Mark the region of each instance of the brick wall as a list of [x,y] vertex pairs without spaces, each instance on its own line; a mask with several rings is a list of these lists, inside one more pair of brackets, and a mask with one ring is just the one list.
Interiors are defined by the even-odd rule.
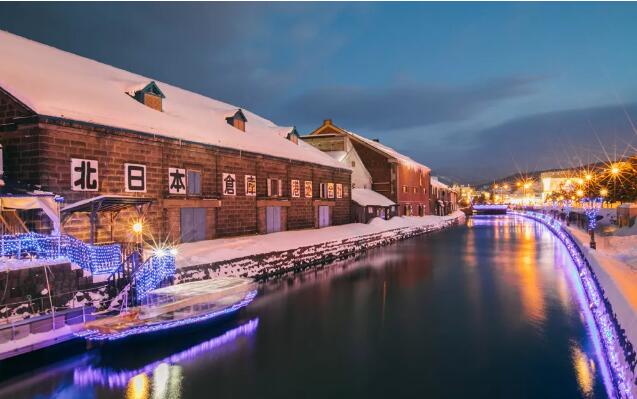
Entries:
[[23,117],[28,116],[33,114],[31,111],[5,92],[0,89],[0,125],[12,123],[14,118],[19,117]]
[[396,189],[392,193],[391,186],[392,180],[391,176],[392,164],[388,162],[388,158],[364,145],[352,140],[353,146],[363,162],[366,168],[372,177],[372,189],[382,194],[396,202]]
[[[204,198],[219,198],[222,206],[207,211],[207,229],[212,223],[215,231],[205,234],[218,237],[257,233],[257,199],[267,197],[266,178],[282,179],[283,185],[283,198],[290,198],[290,179],[312,180],[314,198],[318,198],[320,183],[335,182],[347,187],[344,198],[335,200],[333,224],[349,223],[350,210],[349,199],[350,171],[296,161],[286,160],[255,154],[112,129],[54,120],[42,120],[35,126],[18,126],[16,131],[0,132],[0,143],[6,146],[5,165],[8,173],[17,178],[35,184],[41,184],[43,189],[63,195],[67,204],[104,194],[115,194],[156,199],[146,215],[145,224],[156,240],[170,234],[174,240],[179,237],[179,209],[164,209],[163,199],[177,199],[195,202]],[[70,158],[92,159],[99,161],[99,192],[75,192],[70,190]],[[176,167],[201,171],[202,179],[202,195],[194,196],[168,195],[168,167]],[[134,211],[124,211],[113,222],[108,214],[100,215],[98,222],[98,241],[110,241],[111,232],[115,241],[131,241],[130,225],[138,217]],[[311,228],[314,224],[314,214],[311,199],[291,199],[292,205],[286,212],[286,224],[288,229]],[[146,164],[147,193],[124,193],[124,163]],[[88,239],[88,215],[77,214],[64,225],[65,232]],[[234,173],[237,180],[237,196],[222,196],[221,173]],[[257,197],[245,197],[244,178],[246,174],[257,176]],[[282,139],[273,135],[272,140]]]

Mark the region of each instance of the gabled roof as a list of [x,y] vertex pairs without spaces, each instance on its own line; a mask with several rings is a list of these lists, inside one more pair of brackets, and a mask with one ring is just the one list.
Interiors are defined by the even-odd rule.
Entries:
[[134,96],[139,92],[147,93],[151,93],[161,97],[161,98],[165,98],[164,94],[154,81],[152,81],[145,85],[137,85],[130,88],[126,91],[129,95]]
[[[277,132],[281,128],[272,122],[248,111],[241,111],[250,122],[246,124],[245,134],[240,134],[224,120],[228,113],[235,112],[239,107],[209,98],[148,77],[135,74],[5,32],[0,30],[0,87],[35,113],[40,115],[124,129],[178,139],[319,164],[344,169],[349,169],[315,148],[308,146],[299,146],[287,140],[278,139]],[[165,97],[162,103],[163,113],[146,106],[127,95],[133,88],[139,90],[148,86],[153,81]]]
[[226,120],[239,119],[240,119],[244,122],[247,122],[247,119],[242,110],[240,108],[236,110],[228,113],[226,115]]
[[333,131],[340,133],[342,135],[348,136],[352,139],[395,161],[413,168],[416,169],[421,169],[425,171],[430,171],[430,168],[397,151],[396,150],[377,141],[371,140],[362,136],[334,125],[331,120],[325,120],[323,125],[305,137],[311,137],[321,135],[331,135],[331,134],[321,133],[321,131],[328,128]]

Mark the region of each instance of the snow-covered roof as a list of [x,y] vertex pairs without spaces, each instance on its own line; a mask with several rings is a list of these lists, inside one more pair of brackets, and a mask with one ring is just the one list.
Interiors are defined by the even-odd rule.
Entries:
[[353,201],[362,206],[389,206],[396,205],[395,203],[383,195],[379,193],[369,189],[353,188],[351,194],[352,192],[352,201]]
[[[39,115],[50,116],[137,131],[190,141],[253,152],[340,168],[347,168],[319,150],[309,146],[300,146],[281,138],[278,133],[283,129],[272,122],[242,108],[247,120],[245,133],[229,125],[225,118],[237,111],[240,107],[228,104],[146,77],[129,72],[45,45],[4,31],[0,31],[0,87],[9,93]],[[143,88],[153,80],[165,96],[162,103],[163,112],[147,107],[126,93]]]
[[374,148],[397,160],[402,164],[406,165],[414,169],[421,169],[425,171],[430,171],[430,168],[422,164],[399,152],[392,148],[378,142],[364,137],[353,132],[344,130],[344,131],[357,139]]
[[449,186],[441,182],[436,178],[438,177],[431,177],[431,186],[434,187],[442,189],[449,189]]
[[325,153],[327,154],[336,160],[340,162],[342,162],[345,157],[347,154],[347,152],[345,151],[326,151]]

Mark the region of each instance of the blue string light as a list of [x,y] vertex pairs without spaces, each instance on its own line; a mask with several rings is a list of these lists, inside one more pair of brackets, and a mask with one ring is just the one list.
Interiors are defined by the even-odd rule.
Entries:
[[136,298],[139,301],[143,300],[149,292],[158,287],[165,280],[174,276],[176,268],[175,263],[175,255],[169,251],[162,249],[158,249],[155,254],[146,260],[135,273],[133,278],[135,286]]
[[91,245],[69,235],[53,236],[30,232],[22,234],[0,236],[0,257],[11,257],[19,259],[26,257],[38,259],[52,260],[62,258],[66,258],[83,269],[90,271],[92,275],[110,274],[121,264],[121,248],[120,244],[96,245]]

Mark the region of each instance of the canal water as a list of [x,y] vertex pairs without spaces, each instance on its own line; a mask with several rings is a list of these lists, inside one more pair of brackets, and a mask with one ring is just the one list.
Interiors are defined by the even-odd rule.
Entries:
[[545,227],[529,220],[511,216],[471,218],[467,225],[373,250],[359,257],[262,285],[258,298],[237,317],[201,330],[97,349],[71,357],[56,356],[49,367],[10,376],[3,370],[5,382],[0,385],[0,398],[327,398],[338,397],[394,398],[398,397],[449,398],[606,398],[603,365],[599,361],[588,314],[581,310],[582,291],[567,252]]

